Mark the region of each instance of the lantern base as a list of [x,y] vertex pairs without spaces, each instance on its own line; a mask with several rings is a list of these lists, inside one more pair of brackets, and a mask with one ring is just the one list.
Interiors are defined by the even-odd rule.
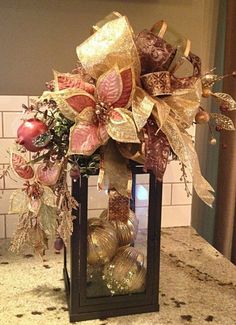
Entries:
[[98,311],[94,312],[85,312],[78,315],[79,314],[71,315],[70,313],[70,322],[75,322],[88,320],[97,319],[104,319],[112,317],[125,316],[133,314],[137,314],[153,312],[159,311],[159,306],[149,305],[151,306],[144,306],[136,307],[125,309],[110,310],[99,312]]
[[153,304],[142,306],[137,306],[125,308],[120,308],[114,309],[113,305],[112,310],[106,309],[108,310],[96,311],[89,311],[91,310],[85,311],[87,310],[83,308],[84,310],[78,314],[75,314],[71,312],[70,298],[71,297],[70,286],[70,282],[67,270],[65,267],[63,271],[64,279],[65,289],[69,311],[69,316],[70,322],[75,322],[96,319],[105,319],[111,317],[125,316],[134,314],[138,314],[151,312],[155,312],[159,311],[159,304]]

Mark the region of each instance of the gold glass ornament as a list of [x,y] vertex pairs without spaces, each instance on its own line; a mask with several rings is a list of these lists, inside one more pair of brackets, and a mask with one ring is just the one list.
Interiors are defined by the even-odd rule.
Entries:
[[144,255],[133,247],[129,247],[125,246],[118,249],[117,253],[111,262],[107,263],[104,267],[103,274],[103,278],[108,288],[112,294],[123,294],[140,291],[144,289],[145,285],[146,269],[144,265]]
[[92,218],[88,220],[87,250],[87,262],[91,265],[102,265],[110,261],[115,254],[117,250],[118,246],[118,241],[115,228],[108,221],[97,218]]
[[136,238],[137,233],[138,229],[138,220],[136,217],[135,213],[130,209],[129,216],[127,222],[123,222],[119,220],[109,220],[108,210],[106,209],[101,213],[100,218],[107,220],[113,225],[113,227],[116,229],[119,246],[124,246],[128,245],[133,244]]
[[208,123],[210,119],[210,117],[209,113],[203,110],[201,110],[196,114],[195,119],[195,120],[197,124],[201,124]]

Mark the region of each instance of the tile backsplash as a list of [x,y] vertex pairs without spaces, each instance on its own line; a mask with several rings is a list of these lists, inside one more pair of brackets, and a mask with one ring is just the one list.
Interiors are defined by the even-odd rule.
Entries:
[[[191,224],[191,203],[192,199],[186,195],[184,183],[180,181],[181,174],[179,162],[175,161],[169,164],[164,177],[163,194],[162,221],[162,227],[179,226],[186,226]],[[16,131],[21,121],[21,110],[22,104],[28,104],[30,98],[27,96],[0,96],[0,173],[3,168],[8,166],[9,162],[8,149],[13,142],[16,135]],[[18,180],[16,182],[16,177],[12,175],[12,177],[7,176],[0,180],[0,238],[11,237],[16,228],[18,216],[16,215],[8,214],[9,197],[14,190],[21,187],[22,181]],[[138,180],[138,184],[136,192],[136,198],[137,206],[136,213],[139,218],[139,227],[145,227],[146,223],[145,217],[147,210],[147,199],[148,195],[147,186],[147,179],[146,175],[142,175]],[[106,208],[106,202],[107,198],[96,190],[96,179],[91,179],[89,182],[91,202],[89,204],[90,211],[89,212],[90,217],[98,216],[103,209]],[[191,131],[193,135],[194,130]],[[191,189],[191,182],[189,186]]]

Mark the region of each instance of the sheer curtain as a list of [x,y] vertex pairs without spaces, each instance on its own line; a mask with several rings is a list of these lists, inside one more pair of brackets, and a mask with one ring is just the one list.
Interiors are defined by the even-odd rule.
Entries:
[[[236,264],[236,214],[235,210],[236,204],[236,131],[226,131],[221,133],[220,142],[218,176],[217,187],[216,212],[214,238],[214,246],[235,264]],[[228,0],[227,6],[226,29],[225,49],[224,68],[225,74],[236,71],[236,0]],[[233,79],[232,77],[224,79],[223,91],[229,93],[236,99],[236,75]],[[226,114],[233,120],[235,126],[236,124],[236,111],[232,111]]]

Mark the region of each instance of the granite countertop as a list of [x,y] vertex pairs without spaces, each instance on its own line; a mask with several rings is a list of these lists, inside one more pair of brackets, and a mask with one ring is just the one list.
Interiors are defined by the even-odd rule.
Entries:
[[[171,324],[175,325],[182,324],[193,324],[200,325],[209,324],[236,325],[236,267],[225,258],[202,238],[191,227],[162,228],[161,255],[160,291],[160,312],[151,313],[83,322],[79,324],[96,325],[127,325],[150,324],[160,325]],[[65,298],[64,285],[62,277],[63,258],[62,254],[56,254],[52,251],[48,253],[44,261],[30,254],[16,256],[7,251],[8,241],[0,240],[0,324],[40,325],[69,324],[68,311]]]

